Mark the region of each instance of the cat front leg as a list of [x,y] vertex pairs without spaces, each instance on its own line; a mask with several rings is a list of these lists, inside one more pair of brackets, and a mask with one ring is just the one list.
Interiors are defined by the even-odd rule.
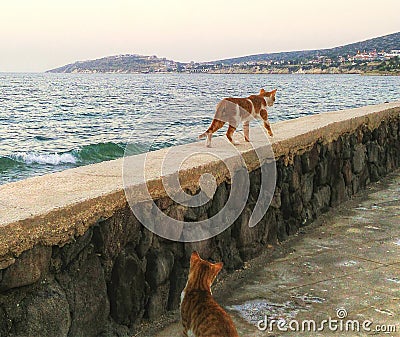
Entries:
[[249,121],[247,121],[243,123],[244,138],[246,142],[250,142],[249,135]]
[[273,136],[273,133],[270,124],[268,120],[268,114],[267,110],[263,109],[260,111],[260,115],[264,122],[264,126],[265,128],[268,132],[271,137]]
[[273,137],[273,134],[269,121],[264,121],[264,126],[268,132],[271,137]]

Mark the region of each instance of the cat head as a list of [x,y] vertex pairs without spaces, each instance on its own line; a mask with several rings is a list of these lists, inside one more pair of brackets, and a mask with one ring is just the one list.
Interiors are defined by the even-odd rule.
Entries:
[[273,105],[275,101],[275,97],[276,95],[277,89],[271,90],[273,91],[268,92],[263,89],[261,89],[259,95],[264,97],[268,106],[272,106]]
[[188,281],[188,285],[191,285],[192,288],[206,290],[210,290],[212,284],[216,277],[223,267],[223,262],[213,263],[202,259],[195,250],[191,255],[190,263],[190,267]]

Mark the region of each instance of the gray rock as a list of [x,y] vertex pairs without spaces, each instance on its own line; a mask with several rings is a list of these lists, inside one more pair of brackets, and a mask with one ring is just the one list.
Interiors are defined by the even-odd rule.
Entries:
[[4,291],[15,288],[32,284],[38,281],[47,272],[50,262],[52,251],[51,247],[37,246],[28,251],[22,253],[20,257],[16,259],[16,262],[3,271],[3,276],[0,285],[0,290]]
[[227,187],[225,183],[221,183],[217,188],[212,199],[212,203],[210,208],[208,212],[209,213],[209,217],[211,217],[217,214],[222,208],[225,204],[228,198],[228,194]]
[[5,310],[0,306],[0,336],[9,336],[9,334],[11,327],[11,321],[8,317]]
[[331,195],[330,206],[335,207],[347,199],[347,196],[345,182],[342,174],[340,172],[339,174],[331,187]]
[[304,153],[301,157],[302,169],[303,173],[307,173],[313,171],[317,165],[319,161],[319,155],[317,145],[316,143],[311,150]]
[[375,182],[379,180],[381,176],[379,173],[378,167],[374,164],[371,163],[369,166],[369,168],[370,178],[372,182]]
[[140,258],[144,258],[146,255],[152,244],[154,235],[151,231],[144,227],[142,229],[140,238],[139,243],[136,248],[137,253]]
[[271,201],[270,206],[271,207],[278,209],[280,208],[282,204],[281,201],[281,189],[280,187],[276,187],[274,193],[274,195]]
[[301,182],[300,177],[301,171],[293,170],[291,176],[290,174],[289,186],[289,190],[292,192],[298,191],[299,190],[301,186]]
[[379,162],[380,146],[375,143],[369,143],[367,146],[367,150],[368,162],[373,163],[377,163]]
[[290,194],[288,184],[287,185],[286,183],[282,185],[281,194],[281,211],[284,219],[288,219],[292,213],[292,206],[290,198]]
[[139,322],[143,318],[145,305],[147,301],[149,289],[145,279],[145,271],[143,262],[139,259],[133,250],[128,248],[123,250],[117,258],[113,269],[111,281],[108,287],[108,292],[110,297],[111,315],[116,322],[124,325],[131,326]]
[[330,202],[331,196],[331,188],[327,185],[325,186],[319,187],[318,189],[313,195],[312,203],[313,203],[315,213],[319,214],[328,210]]
[[324,159],[324,160],[318,163],[316,170],[316,181],[318,185],[325,185],[328,181],[327,176],[328,178],[328,164],[327,160]]
[[352,170],[352,166],[349,160],[345,160],[347,161],[344,161],[342,171],[345,183],[346,186],[350,186],[352,182],[352,177],[353,175]]
[[293,216],[296,218],[300,217],[302,213],[303,207],[302,195],[300,191],[297,192],[292,194],[291,194],[290,198],[292,207]]
[[359,173],[363,170],[365,166],[366,154],[366,149],[364,145],[360,144],[356,144],[354,148],[354,150],[352,160],[352,165],[354,173],[358,174]]
[[70,337],[79,337],[96,336],[102,332],[108,318],[110,312],[104,273],[99,258],[88,249],[84,249],[79,255],[76,261],[70,264],[67,270],[56,276],[66,295],[69,304],[70,310],[73,314],[69,334]]
[[84,235],[79,237],[73,242],[62,247],[63,248],[58,248],[59,252],[63,265],[64,268],[74,260],[82,250],[90,244],[92,238],[93,232],[92,228],[90,228]]
[[147,255],[147,261],[146,278],[152,290],[157,288],[160,285],[164,283],[168,280],[173,267],[174,261],[174,256],[172,252],[168,250],[164,249],[151,249]]
[[311,199],[313,194],[314,185],[313,180],[314,182],[314,174],[312,173],[306,173],[308,174],[304,174],[302,178],[302,186],[301,191],[302,189],[303,200],[304,204],[308,203]]
[[64,337],[68,336],[71,321],[69,305],[64,292],[57,282],[50,280],[41,284],[40,287],[29,293],[22,301],[16,304],[21,308],[18,317],[13,317],[14,309],[10,307],[9,316],[13,322],[12,336],[19,337],[33,336],[48,337]]
[[170,284],[168,280],[165,284],[160,285],[154,290],[153,290],[148,302],[147,308],[147,312],[146,316],[151,320],[158,318],[164,313],[166,312],[168,304],[169,292],[169,288]]
[[94,241],[97,253],[101,254],[102,258],[106,260],[109,259],[113,260],[128,243],[137,244],[141,237],[141,225],[134,215],[129,207],[126,208],[118,212],[111,218],[100,222],[99,225],[94,228],[93,241]]
[[168,301],[168,310],[174,310],[179,308],[180,304],[181,297],[181,293],[185,286],[187,281],[188,273],[188,268],[183,267],[180,261],[175,261],[173,269],[171,273],[170,282],[169,296]]

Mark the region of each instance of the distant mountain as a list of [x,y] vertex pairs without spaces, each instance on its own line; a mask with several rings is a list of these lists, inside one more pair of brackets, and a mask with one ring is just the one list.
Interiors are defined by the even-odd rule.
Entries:
[[156,56],[145,56],[134,54],[111,56],[93,60],[84,61],[80,61],[57,68],[47,71],[53,73],[119,73],[158,72],[179,71],[181,64],[177,62],[163,58],[159,58]]
[[98,59],[85,61],[80,61],[47,71],[54,73],[133,73],[166,72],[195,71],[199,69],[205,70],[203,65],[222,65],[225,67],[236,64],[244,64],[260,62],[291,62],[291,64],[301,64],[314,59],[319,56],[324,56],[334,60],[341,56],[354,55],[358,52],[369,51],[375,50],[380,51],[400,50],[400,32],[392,34],[329,49],[310,50],[260,54],[233,58],[200,63],[182,63],[155,56],[145,56],[134,54],[130,54],[106,57]]
[[392,34],[346,45],[328,49],[297,51],[288,52],[270,53],[259,54],[221,60],[212,63],[235,64],[250,62],[271,61],[290,61],[299,62],[309,60],[322,55],[332,58],[336,58],[340,56],[354,55],[359,51],[372,51],[376,49],[378,51],[389,51],[395,49],[400,49],[400,32]]

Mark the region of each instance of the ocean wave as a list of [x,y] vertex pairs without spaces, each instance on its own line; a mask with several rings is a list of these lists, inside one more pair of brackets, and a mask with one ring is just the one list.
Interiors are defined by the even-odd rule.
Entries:
[[60,154],[56,153],[47,154],[28,152],[21,152],[10,155],[9,159],[12,159],[20,163],[24,163],[30,165],[34,164],[47,165],[51,165],[56,166],[62,164],[75,164],[78,160],[72,154],[68,153],[64,153]]
[[[54,166],[73,167],[87,165],[104,161],[116,159],[124,156],[125,148],[126,144],[109,142],[107,143],[102,143],[86,145],[69,151],[57,153],[35,152],[16,152],[6,156],[0,157],[0,171],[3,171],[15,168],[20,168],[26,166]],[[129,153],[130,155],[142,153],[148,149],[144,144],[133,144],[129,146]]]
[[114,143],[112,142],[108,142],[106,143],[102,143],[87,145],[69,152],[71,154],[76,158],[79,165],[83,165],[100,162],[102,161],[111,160],[124,156],[125,144]]

